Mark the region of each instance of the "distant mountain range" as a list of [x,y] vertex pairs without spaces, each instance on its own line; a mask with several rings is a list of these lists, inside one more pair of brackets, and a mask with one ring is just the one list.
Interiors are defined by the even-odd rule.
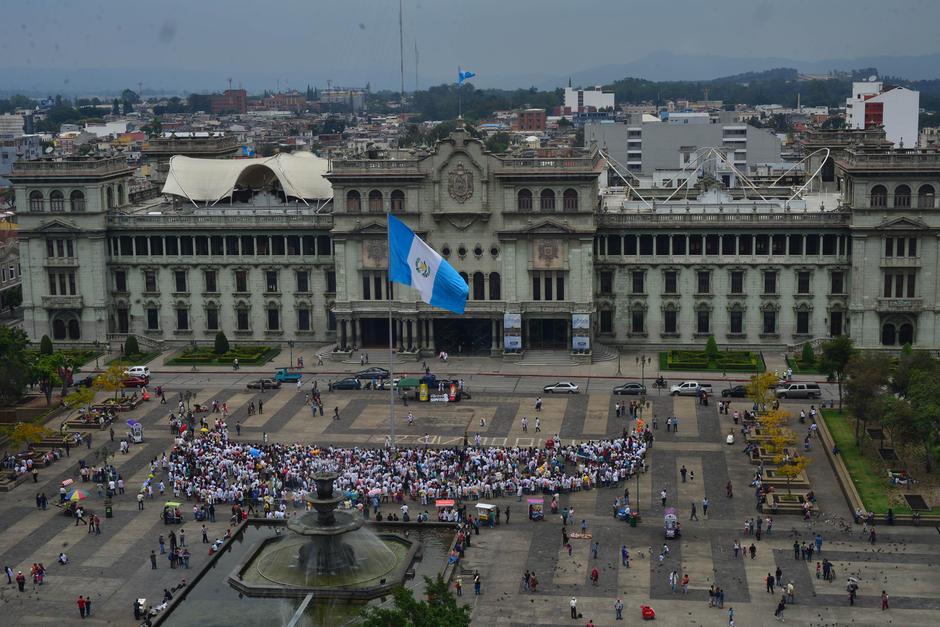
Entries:
[[[691,55],[658,50],[631,62],[600,65],[561,76],[542,70],[526,74],[493,74],[481,71],[473,83],[480,88],[527,88],[552,89],[567,85],[570,77],[572,84],[582,86],[605,85],[626,77],[633,77],[656,81],[702,81],[777,68],[793,68],[802,73],[823,75],[836,70],[848,71],[861,68],[877,68],[880,75],[916,80],[940,79],[940,54],[913,56],[879,56],[803,61],[782,57],[760,57],[750,58],[704,54]],[[57,94],[70,95],[104,95],[118,93],[125,88],[136,88],[137,82],[143,82],[145,93],[178,94],[223,90],[230,71],[131,68],[65,69],[0,67],[0,96],[18,93],[35,96]],[[307,85],[324,87],[328,77],[341,84],[362,85],[370,82],[373,89],[398,90],[398,78],[380,73],[371,77],[363,71],[345,72],[336,68],[318,68],[307,71],[280,72],[288,77],[279,86],[305,89]],[[268,72],[239,72],[234,78],[253,94],[278,87]],[[422,86],[452,82],[454,76],[422,76]]]

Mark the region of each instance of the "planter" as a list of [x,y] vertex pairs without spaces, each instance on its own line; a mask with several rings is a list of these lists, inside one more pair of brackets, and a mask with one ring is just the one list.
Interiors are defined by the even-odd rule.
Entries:
[[[774,469],[767,469],[764,473],[763,483],[774,488],[779,491],[787,489],[787,478],[778,474]],[[797,490],[810,490],[810,484],[805,473],[801,473],[796,477],[792,478],[789,483],[790,489]]]
[[[762,513],[771,513],[777,515],[803,515],[803,505],[806,499],[804,494],[791,494],[793,495],[773,493],[769,502],[762,505],[761,509]],[[817,506],[810,504],[811,511],[815,510]]]

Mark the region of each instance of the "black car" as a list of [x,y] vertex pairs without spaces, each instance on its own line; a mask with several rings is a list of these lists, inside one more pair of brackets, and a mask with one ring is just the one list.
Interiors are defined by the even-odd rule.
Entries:
[[332,389],[337,390],[359,390],[362,386],[360,380],[354,377],[348,377],[332,383]]
[[72,383],[72,387],[80,388],[81,387],[92,387],[95,378],[92,374],[87,376],[79,379],[74,379]]
[[379,367],[371,367],[357,372],[355,376],[360,379],[375,379],[382,380],[388,378],[390,375],[389,370]]
[[737,385],[732,387],[722,390],[721,395],[724,398],[747,398],[747,390],[746,386],[742,385]]
[[280,381],[268,378],[250,381],[247,385],[247,389],[258,390],[262,389],[267,390],[279,389],[281,385]]
[[634,382],[629,382],[617,386],[613,388],[613,394],[618,395],[642,395],[646,394],[646,389],[644,385]]

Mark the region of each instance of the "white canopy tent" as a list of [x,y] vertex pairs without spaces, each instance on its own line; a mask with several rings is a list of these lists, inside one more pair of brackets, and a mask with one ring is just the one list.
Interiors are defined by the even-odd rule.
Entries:
[[323,176],[328,168],[328,161],[306,152],[291,154],[280,154],[266,158],[242,159],[200,159],[177,155],[170,158],[170,169],[162,193],[182,197],[197,203],[214,203],[231,196],[237,185],[258,190],[276,179],[287,196],[305,200],[324,200],[332,197],[332,185]]

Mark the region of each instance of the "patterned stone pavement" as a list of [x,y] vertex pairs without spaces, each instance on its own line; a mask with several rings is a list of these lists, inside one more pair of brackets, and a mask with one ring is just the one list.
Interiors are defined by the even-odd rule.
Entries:
[[[474,624],[529,625],[614,625],[614,600],[623,598],[625,622],[639,620],[641,603],[655,607],[659,624],[727,625],[729,608],[734,607],[735,625],[762,625],[771,622],[777,597],[765,591],[764,576],[779,567],[796,588],[796,602],[785,611],[786,620],[803,624],[936,624],[934,611],[940,608],[940,587],[934,575],[940,541],[935,528],[879,527],[879,544],[870,546],[860,527],[839,525],[850,516],[825,457],[815,452],[808,473],[825,512],[816,522],[777,517],[773,532],[758,542],[742,535],[744,520],[755,515],[753,493],[747,485],[753,470],[737,445],[723,444],[732,422],[713,405],[702,408],[692,399],[653,395],[645,415],[656,414],[659,423],[647,473],[627,485],[643,516],[639,528],[632,528],[612,517],[612,503],[625,486],[561,495],[561,506],[574,507],[576,520],[585,519],[601,549],[597,561],[591,558],[589,540],[574,540],[570,557],[561,544],[561,519],[549,516],[540,524],[524,519],[525,505],[514,498],[495,501],[512,509],[511,524],[481,531],[461,566],[463,575],[481,572],[484,595],[462,597],[474,607]],[[91,535],[53,507],[40,512],[33,501],[40,490],[54,499],[60,482],[75,475],[79,458],[96,464],[93,450],[72,450],[70,458],[41,473],[39,484],[27,483],[0,497],[0,563],[28,573],[31,563],[42,561],[50,571],[44,585],[19,593],[14,585],[0,585],[5,624],[78,623],[77,595],[91,595],[93,614],[85,623],[132,624],[131,602],[139,595],[155,601],[190,572],[171,570],[165,559],[152,571],[148,557],[159,534],[170,531],[159,521],[159,496],[138,512],[133,493],[149,473],[148,463],[172,444],[165,418],[171,407],[150,402],[128,415],[145,423],[147,441],[114,461],[128,481],[128,494],[115,498],[114,518],[102,520],[102,536]],[[396,439],[401,446],[422,445],[427,435],[431,446],[461,446],[465,432],[488,445],[537,446],[557,432],[564,440],[596,438],[619,433],[629,423],[615,416],[614,403],[623,398],[595,393],[544,398],[540,433],[536,433],[533,395],[505,393],[449,405],[412,404],[396,408]],[[221,386],[198,391],[199,401],[227,401],[234,411],[229,423],[241,422],[243,440],[260,439],[263,433],[275,440],[381,446],[388,431],[387,396],[376,392],[338,392],[324,395],[325,416],[312,418],[301,393],[292,388],[263,394]],[[793,560],[792,540],[807,540],[817,531],[824,536],[823,555],[835,563],[838,577],[834,584],[815,579],[815,564]],[[682,522],[682,538],[669,541],[670,554],[660,562],[659,555],[663,542],[660,489],[667,491],[667,506],[675,507]],[[196,569],[208,559],[198,525],[184,524]],[[736,538],[757,547],[756,559],[734,558],[730,547]],[[849,608],[844,583],[849,574],[860,578],[860,594],[855,608]],[[667,578],[672,570],[690,577],[688,594],[672,593]],[[525,568],[536,572],[540,582],[538,594],[524,593],[519,582]],[[707,589],[713,584],[725,589],[725,608],[707,608]],[[264,414],[247,417],[245,406],[251,400],[264,400]],[[583,619],[570,620],[569,600],[576,596]],[[224,514],[210,528],[210,540],[225,532]],[[892,610],[880,612],[880,590],[890,593]],[[665,432],[665,417],[679,417],[678,433]],[[95,434],[94,448],[114,446],[102,431]],[[631,568],[621,565],[619,546],[631,551]],[[59,567],[54,559],[64,549],[72,564]],[[600,573],[598,586],[592,586],[588,575],[595,565]],[[709,518],[702,515],[701,500],[710,498]],[[101,500],[93,494],[88,507],[101,511]],[[734,484],[734,499],[724,496],[727,481]],[[416,424],[408,427],[404,415],[413,410]],[[700,520],[688,520],[693,501]],[[334,407],[339,409],[341,421],[329,420]],[[521,417],[529,417],[528,432],[522,432]],[[684,483],[678,470],[684,465],[689,473]]]

